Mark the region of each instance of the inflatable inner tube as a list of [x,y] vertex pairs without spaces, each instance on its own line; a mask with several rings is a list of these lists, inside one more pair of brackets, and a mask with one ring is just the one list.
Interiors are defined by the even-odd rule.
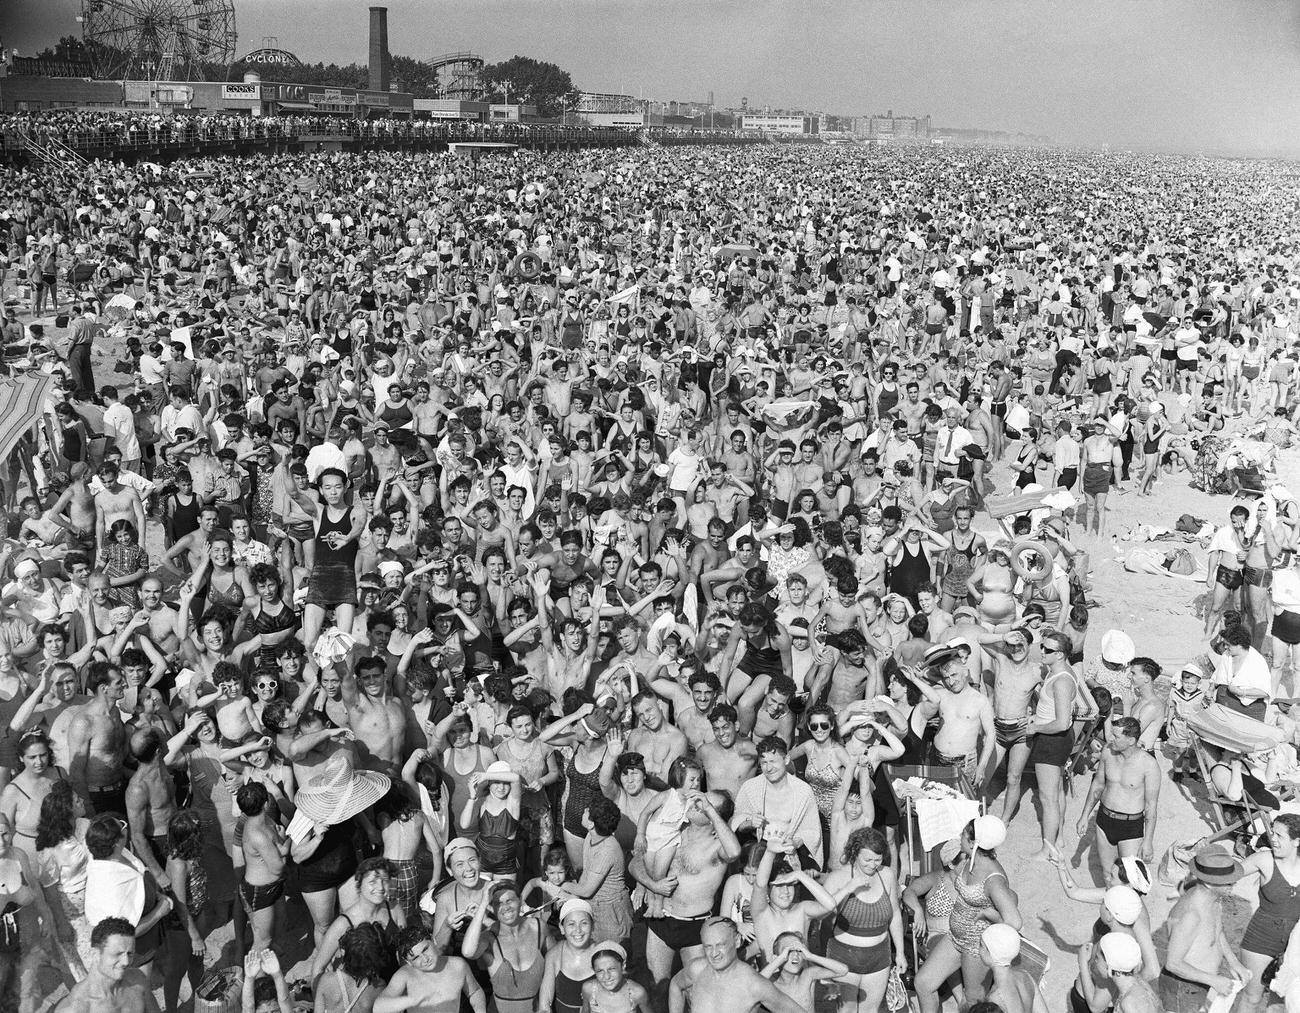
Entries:
[[511,265],[511,269],[514,274],[527,281],[535,280],[541,273],[542,263],[540,258],[536,253],[526,252],[516,256]]
[[[1052,571],[1052,555],[1043,542],[1025,538],[1015,542],[1010,553],[1012,570],[1021,578],[1032,583],[1041,583]],[[1022,553],[1035,552],[1040,563],[1035,566],[1027,566],[1022,560]]]

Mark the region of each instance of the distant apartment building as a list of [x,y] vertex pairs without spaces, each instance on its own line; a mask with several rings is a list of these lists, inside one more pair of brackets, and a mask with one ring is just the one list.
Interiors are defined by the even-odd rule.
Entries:
[[579,114],[596,113],[618,113],[639,112],[644,109],[646,102],[631,95],[581,91],[576,109]]
[[746,112],[741,118],[741,126],[743,130],[759,131],[767,133],[786,134],[811,135],[819,133],[821,122],[820,117],[795,114],[759,114]]
[[931,135],[931,119],[929,115],[921,117],[911,116],[895,116],[892,109],[885,114],[857,118],[855,133],[859,136],[880,142],[899,141],[928,141]]

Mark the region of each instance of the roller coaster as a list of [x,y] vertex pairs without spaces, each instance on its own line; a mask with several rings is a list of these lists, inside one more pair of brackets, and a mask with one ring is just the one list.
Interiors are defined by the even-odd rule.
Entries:
[[435,57],[425,62],[428,67],[436,72],[439,97],[469,101],[481,99],[484,90],[480,76],[485,62],[482,57],[469,52],[456,52]]

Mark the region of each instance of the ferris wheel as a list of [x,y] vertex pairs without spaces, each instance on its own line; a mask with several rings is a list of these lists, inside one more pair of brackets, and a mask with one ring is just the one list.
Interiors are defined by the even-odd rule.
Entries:
[[203,79],[203,64],[230,64],[236,52],[235,14],[231,0],[81,0],[82,37],[92,53],[96,75],[102,78]]

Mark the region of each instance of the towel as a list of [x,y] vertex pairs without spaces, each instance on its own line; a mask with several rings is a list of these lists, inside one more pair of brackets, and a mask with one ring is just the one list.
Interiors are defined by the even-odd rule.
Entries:
[[357,641],[350,635],[336,628],[332,628],[320,634],[313,649],[313,655],[320,668],[324,669],[347,657]]
[[133,924],[138,924],[143,917],[146,891],[144,880],[144,867],[133,854],[124,851],[122,858],[127,864],[113,860],[92,860],[88,863],[85,899],[85,917],[91,926],[109,917],[120,917]]

